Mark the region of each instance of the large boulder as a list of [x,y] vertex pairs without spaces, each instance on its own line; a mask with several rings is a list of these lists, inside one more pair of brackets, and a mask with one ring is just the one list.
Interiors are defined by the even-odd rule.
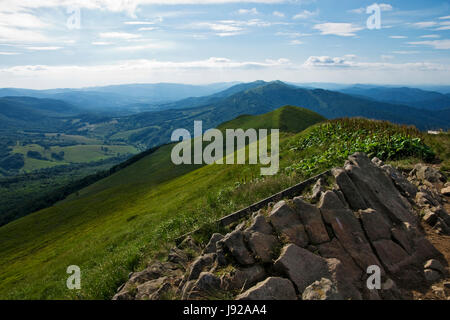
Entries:
[[301,247],[306,247],[309,242],[304,226],[301,222],[299,215],[284,201],[281,201],[275,205],[269,216],[269,220],[277,232],[289,242],[294,243]]
[[287,279],[276,277],[270,277],[265,280],[259,283],[245,292],[237,296],[236,300],[295,300],[297,299],[294,287],[291,281]]
[[149,296],[154,293],[159,289],[161,288],[161,287],[167,279],[167,277],[163,277],[154,280],[148,281],[138,286],[137,286],[136,290],[137,290],[135,298],[138,300],[145,300],[149,299]]
[[282,250],[279,258],[275,261],[274,266],[275,270],[289,278],[296,286],[299,292],[303,292],[305,288],[315,281],[325,277],[329,276],[327,261],[323,258],[308,251],[294,244],[290,244],[285,246]]
[[217,242],[218,242],[223,239],[224,236],[218,233],[214,233],[211,237],[210,241],[208,243],[203,251],[204,254],[215,253],[217,250]]
[[214,253],[209,253],[211,254],[207,254],[200,256],[196,259],[194,261],[191,265],[189,272],[189,275],[187,279],[189,281],[198,279],[199,275],[207,268],[209,268],[213,265],[216,258],[216,254]]
[[340,243],[362,270],[366,270],[369,265],[381,265],[378,259],[373,252],[359,221],[351,210],[347,209],[338,198],[335,193],[331,191],[328,191],[323,194],[319,204],[320,209],[325,222],[331,226],[335,235]]
[[372,209],[367,209],[365,210],[360,210],[359,213],[363,226],[364,230],[365,230],[368,237],[371,241],[374,241],[382,239],[391,239],[391,224],[385,219],[383,215]]
[[344,169],[340,168],[337,168],[332,170],[334,176],[337,184],[342,192],[351,209],[355,211],[368,208],[366,203],[356,187],[352,181],[348,176]]
[[278,241],[276,237],[272,235],[258,232],[249,232],[251,233],[246,232],[246,237],[249,247],[251,251],[258,260],[264,263],[272,262],[273,254],[274,249],[279,245]]
[[273,233],[273,229],[270,224],[266,221],[266,218],[261,214],[257,214],[254,219],[252,223],[248,229],[246,230],[249,232],[257,232],[265,234],[271,234]]
[[319,209],[312,205],[307,203],[300,197],[296,197],[293,201],[297,212],[303,224],[311,242],[311,243],[315,245],[330,241],[327,231],[323,222],[321,214]]
[[228,290],[232,291],[237,290],[246,290],[257,282],[261,281],[266,277],[266,273],[263,267],[259,265],[255,265],[250,267],[236,269],[234,268],[229,272],[221,276],[221,286],[224,290]]
[[376,251],[378,256],[383,264],[390,272],[395,273],[399,271],[401,267],[405,265],[401,263],[410,257],[403,249],[403,248],[391,240],[381,239],[382,240],[373,241],[372,244]]
[[247,248],[244,241],[244,234],[241,230],[237,229],[236,230],[228,234],[221,240],[217,243],[219,247],[226,247],[231,254],[239,264],[244,265],[250,265],[255,263],[255,260]]
[[349,274],[347,281],[352,282],[356,282],[360,281],[363,272],[361,268],[356,265],[353,259],[347,252],[336,238],[333,238],[331,242],[324,243],[318,246],[319,254],[324,258],[335,258],[339,260],[343,265]]
[[384,215],[390,220],[397,223],[406,222],[413,224],[417,224],[417,218],[412,214],[412,210],[408,201],[402,196],[394,185],[391,178],[380,168],[373,164],[367,156],[363,153],[354,153],[349,159],[344,167],[348,175],[351,179],[369,207]]

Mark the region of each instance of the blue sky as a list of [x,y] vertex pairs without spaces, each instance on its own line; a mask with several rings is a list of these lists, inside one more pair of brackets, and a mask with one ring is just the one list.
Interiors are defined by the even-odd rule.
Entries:
[[76,87],[128,83],[176,82],[196,84],[228,81],[279,80],[301,82],[377,83],[390,84],[450,84],[450,1],[429,1],[406,0],[375,3],[380,11],[380,29],[368,29],[367,20],[371,15],[366,12],[367,7],[373,5],[374,1],[294,0],[66,0],[0,0],[0,87],[52,88],[57,87]]

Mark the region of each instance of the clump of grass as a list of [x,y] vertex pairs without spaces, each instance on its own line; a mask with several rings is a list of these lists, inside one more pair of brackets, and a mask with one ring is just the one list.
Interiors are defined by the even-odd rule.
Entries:
[[307,150],[315,150],[316,152],[307,157],[295,162],[286,168],[287,171],[300,171],[307,175],[317,172],[317,168],[329,168],[342,163],[352,154],[356,152],[364,152],[370,157],[377,157],[384,161],[389,160],[397,160],[405,158],[414,157],[426,161],[430,161],[435,158],[435,154],[432,149],[423,142],[423,136],[418,130],[413,127],[394,125],[388,122],[382,121],[373,121],[362,119],[353,118],[335,120],[313,127],[309,133],[291,145],[291,151],[295,152],[299,154]]

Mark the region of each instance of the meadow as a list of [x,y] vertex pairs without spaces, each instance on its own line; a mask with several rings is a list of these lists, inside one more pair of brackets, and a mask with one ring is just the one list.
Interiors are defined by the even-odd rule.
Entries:
[[[214,229],[214,220],[257,201],[331,167],[344,164],[346,152],[363,151],[372,153],[389,162],[406,163],[416,161],[447,161],[448,149],[440,150],[432,145],[441,145],[437,139],[448,141],[448,135],[430,137],[410,127],[403,127],[384,122],[377,122],[361,119],[346,119],[324,122],[319,116],[299,124],[302,120],[302,109],[287,108],[271,116],[269,125],[286,126],[280,137],[280,171],[276,176],[260,177],[258,165],[241,165],[175,166],[169,161],[172,145],[167,145],[122,170],[83,189],[58,204],[0,227],[0,299],[110,299],[119,285],[126,280],[129,272],[144,268],[148,260],[161,258],[173,244],[174,239],[185,233],[201,227]],[[82,273],[82,289],[78,291],[66,290],[66,267],[73,264],[80,266]],[[239,126],[252,125],[258,122],[268,125],[266,120],[250,117],[245,122],[243,118],[238,118]],[[323,153],[333,149],[340,150],[339,156],[324,159]]]

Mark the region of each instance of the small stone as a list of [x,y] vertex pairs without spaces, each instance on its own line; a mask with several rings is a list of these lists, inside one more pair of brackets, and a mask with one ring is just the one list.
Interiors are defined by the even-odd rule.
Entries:
[[441,194],[445,196],[450,196],[450,186],[446,187],[441,189]]
[[445,274],[445,270],[444,266],[437,260],[435,259],[429,259],[424,265],[424,269],[432,269],[438,271],[443,274]]
[[343,298],[338,291],[336,287],[331,280],[322,277],[320,281],[316,281],[307,287],[304,291],[302,295],[302,300],[342,300]]

